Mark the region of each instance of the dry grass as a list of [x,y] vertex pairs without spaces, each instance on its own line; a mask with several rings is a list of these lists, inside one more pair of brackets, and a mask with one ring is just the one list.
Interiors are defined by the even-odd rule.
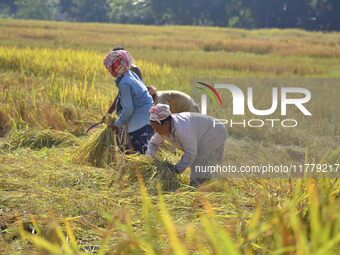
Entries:
[[130,182],[136,181],[139,174],[147,183],[148,188],[155,194],[155,188],[159,183],[162,189],[167,192],[171,191],[175,191],[184,185],[185,187],[186,180],[178,175],[173,171],[173,162],[178,158],[174,158],[168,151],[161,151],[157,157],[158,158],[153,158],[142,155],[128,155],[122,157],[121,162],[126,162],[121,167],[119,176],[127,175],[127,177]]
[[[184,65],[197,69],[194,74],[202,77],[206,72],[206,68],[227,69],[246,72],[254,74],[258,72],[273,73],[277,75],[320,75],[325,74],[339,77],[339,62],[338,58],[340,53],[339,37],[338,33],[315,33],[296,30],[255,30],[251,31],[219,28],[178,27],[168,26],[159,27],[151,26],[144,26],[93,24],[82,24],[45,22],[41,23],[34,21],[27,22],[2,20],[0,24],[1,34],[0,39],[3,46],[14,45],[21,48],[26,45],[37,48],[45,47],[54,48],[80,49],[100,52],[100,57],[114,45],[123,45],[130,50],[136,59],[150,62],[160,65],[166,64],[172,67],[180,67],[179,72],[184,73],[181,69]],[[96,64],[88,70],[90,78],[92,70],[102,74],[103,69],[96,67],[99,62],[93,60],[90,65]],[[62,71],[70,75],[78,75],[72,67]],[[154,82],[153,77],[146,72],[146,77]],[[73,54],[69,52],[64,59],[67,60]],[[77,56],[73,56],[75,63],[81,59]],[[85,70],[89,65],[78,65],[76,69],[80,66]],[[50,58],[48,51],[45,55]],[[26,38],[28,34],[33,38]],[[39,60],[39,64],[45,62]],[[56,56],[60,55],[59,51]]]
[[[20,149],[15,154],[1,154],[0,161],[3,166],[0,170],[0,176],[5,177],[0,184],[2,210],[0,216],[2,253],[9,254],[20,249],[26,252],[38,252],[55,250],[55,254],[77,254],[77,251],[92,253],[104,250],[110,254],[126,254],[135,253],[178,254],[178,249],[187,254],[210,252],[209,253],[262,254],[268,251],[278,252],[283,250],[296,254],[334,254],[339,244],[338,195],[340,191],[340,182],[334,179],[289,181],[285,180],[230,180],[204,188],[211,192],[194,192],[183,189],[179,192],[153,195],[152,179],[139,180],[141,184],[141,197],[138,183],[133,179],[124,179],[116,174],[116,169],[87,167],[72,164],[65,159],[70,156],[75,148],[55,149],[34,151]],[[126,161],[126,174],[133,170],[134,163]],[[32,202],[38,199],[39,203]]]
[[86,163],[95,166],[99,167],[103,167],[107,166],[111,164],[116,165],[117,157],[117,149],[118,151],[116,140],[115,132],[113,132],[109,125],[113,122],[113,118],[109,117],[111,118],[107,118],[106,123],[103,128],[101,128],[91,135],[84,144],[83,144],[76,150],[72,156],[72,160],[76,163]]
[[3,149],[11,151],[23,147],[27,147],[36,150],[43,148],[49,148],[62,145],[65,146],[75,145],[79,143],[77,138],[71,134],[63,131],[48,129],[41,130],[33,129],[29,129],[27,126],[26,128],[16,129],[12,129],[2,144],[0,144]]
[[66,45],[70,48],[98,49],[104,52],[113,45],[125,45],[127,48],[148,50],[151,49],[176,50],[183,51],[216,50],[248,52],[259,54],[267,54],[272,53],[286,56],[289,55],[296,56],[296,55],[327,58],[331,58],[338,57],[340,52],[339,37],[339,33],[316,33],[299,30],[289,30],[267,29],[247,31],[248,30],[221,28],[199,27],[164,26],[160,27],[152,26],[121,25],[68,23],[62,23],[31,21],[1,20],[0,27],[2,32],[0,38],[3,44],[15,41],[15,44],[22,46],[24,43],[39,47],[44,46],[57,48]]

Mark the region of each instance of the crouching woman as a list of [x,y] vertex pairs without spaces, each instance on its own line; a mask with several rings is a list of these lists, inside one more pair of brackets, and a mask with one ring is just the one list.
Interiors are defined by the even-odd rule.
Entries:
[[215,125],[215,119],[212,117],[195,113],[191,113],[187,112],[175,114],[171,114],[169,106],[164,104],[157,104],[150,109],[150,116],[151,124],[156,133],[151,139],[148,145],[146,155],[154,156],[162,143],[166,140],[185,153],[174,167],[174,171],[178,173],[183,173],[186,168],[191,167],[190,178],[190,186],[197,186],[201,184],[212,177],[211,172],[207,171],[211,166],[215,167],[217,164],[221,164],[224,154],[224,148],[227,137],[227,132],[224,126],[220,124]]
[[136,74],[130,70],[132,62],[132,58],[128,52],[124,50],[115,50],[109,52],[104,59],[104,64],[112,76],[116,78],[115,82],[119,91],[120,101],[122,108],[118,118],[111,126],[113,130],[121,128],[125,125],[127,125],[129,135],[134,151],[138,153],[144,154],[147,148],[147,144],[154,133],[149,120],[149,111],[152,105],[153,101],[144,84]]

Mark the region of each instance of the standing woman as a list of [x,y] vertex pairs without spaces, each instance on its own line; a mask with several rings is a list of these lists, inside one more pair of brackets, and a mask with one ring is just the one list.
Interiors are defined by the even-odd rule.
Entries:
[[[111,114],[115,111],[119,114],[122,109],[121,108],[119,97],[119,95],[117,95],[110,107],[106,114],[103,117],[102,121],[105,122],[106,117],[110,114]],[[136,74],[140,79],[142,82],[143,80],[142,73],[139,67],[132,63],[131,66],[130,70]],[[123,47],[116,47],[112,49],[112,51],[125,50]]]
[[130,69],[132,65],[132,58],[128,52],[124,50],[115,50],[108,53],[104,59],[104,64],[112,76],[116,78],[116,85],[119,91],[120,101],[122,108],[118,118],[111,126],[113,130],[120,128],[127,124],[130,140],[135,152],[143,154],[146,152],[148,143],[153,134],[153,130],[149,120],[150,116],[149,111],[153,102],[152,98],[149,94],[146,87],[139,77],[133,72]]

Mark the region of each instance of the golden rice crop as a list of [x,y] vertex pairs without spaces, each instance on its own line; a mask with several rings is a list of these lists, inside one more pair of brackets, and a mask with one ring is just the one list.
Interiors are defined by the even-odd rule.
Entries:
[[73,145],[78,144],[78,139],[70,133],[58,130],[48,129],[43,130],[23,128],[24,129],[12,129],[6,139],[5,147],[9,149],[15,149],[21,147],[27,147],[33,149],[40,149],[45,147],[49,148],[54,147],[60,145]]
[[145,181],[151,186],[156,187],[155,183],[160,183],[163,190],[166,191],[174,191],[181,186],[181,180],[179,176],[174,171],[173,166],[169,158],[170,154],[166,151],[162,151],[157,155],[159,155],[156,159],[148,156],[137,154],[127,155],[124,159],[128,167],[126,167],[130,180],[136,180],[137,175],[141,174]]
[[115,134],[109,126],[109,124],[113,122],[114,118],[108,117],[104,126],[91,135],[87,141],[78,148],[72,156],[72,160],[77,163],[84,163],[99,167],[103,167],[107,166],[115,161],[116,157],[117,146],[115,136]]

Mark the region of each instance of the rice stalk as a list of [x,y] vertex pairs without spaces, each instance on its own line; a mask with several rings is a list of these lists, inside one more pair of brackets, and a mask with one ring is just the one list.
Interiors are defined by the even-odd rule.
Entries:
[[7,140],[6,145],[7,149],[13,150],[22,147],[27,147],[36,150],[46,147],[49,148],[61,145],[73,145],[78,144],[78,139],[70,133],[58,130],[47,129],[41,130],[25,128],[23,129],[12,129],[9,135],[6,140]]
[[127,174],[128,174],[130,180],[136,180],[138,171],[142,175],[144,179],[150,186],[152,185],[156,187],[158,181],[161,185],[163,191],[174,191],[181,186],[181,181],[178,175],[174,171],[174,167],[168,158],[168,153],[162,150],[157,158],[153,158],[143,155],[136,154],[130,155],[125,156]]
[[87,164],[98,167],[105,167],[116,161],[117,155],[117,150],[116,139],[115,134],[109,126],[109,124],[113,122],[114,119],[111,117],[106,119],[107,120],[103,127],[98,130],[90,136],[88,140],[77,149],[72,156],[72,160],[76,163]]

